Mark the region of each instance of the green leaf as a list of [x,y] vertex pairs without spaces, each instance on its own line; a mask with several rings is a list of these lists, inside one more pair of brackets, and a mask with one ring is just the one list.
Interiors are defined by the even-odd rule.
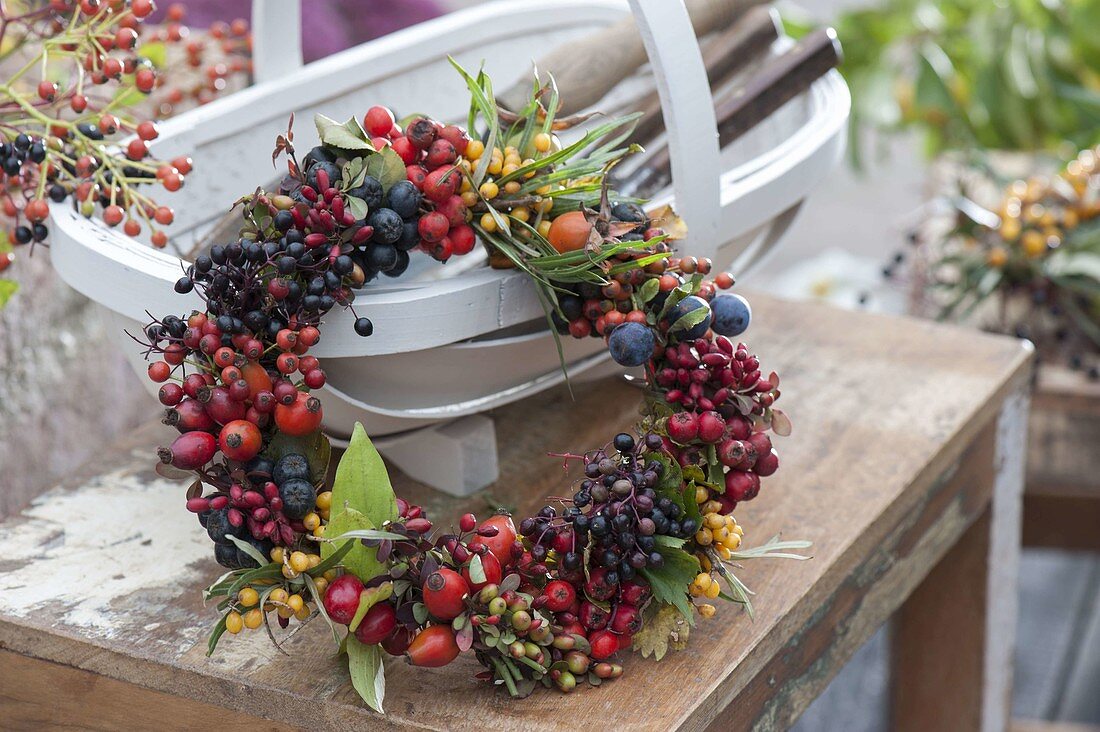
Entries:
[[281,432],[276,432],[263,454],[276,462],[286,454],[302,454],[306,459],[311,471],[311,481],[316,485],[322,484],[326,478],[331,457],[331,445],[327,437],[319,431],[303,436],[291,436]]
[[332,503],[334,507],[347,505],[365,515],[372,523],[370,528],[381,527],[385,522],[395,520],[398,516],[397,502],[385,464],[377,450],[368,437],[361,423],[357,422],[347,449],[341,459],[336,471],[333,489]]
[[710,317],[711,313],[709,308],[699,307],[685,314],[675,321],[669,329],[669,332],[684,331],[689,330]]
[[700,570],[699,562],[695,556],[679,548],[658,546],[658,551],[665,560],[659,569],[648,567],[640,571],[650,583],[655,598],[659,601],[675,606],[686,619],[689,625],[694,625],[691,604],[688,599],[687,588]]
[[385,693],[385,675],[381,648],[377,645],[366,645],[350,634],[347,638],[347,651],[349,659],[349,670],[353,686],[363,700],[373,709],[381,713],[383,712],[383,701]]
[[[385,565],[377,559],[377,550],[371,547],[364,546],[359,538],[346,538],[330,542],[324,542],[321,547],[321,557],[326,557],[349,543],[354,544],[343,559],[343,566],[365,582],[385,572]],[[373,529],[374,525],[365,514],[347,505],[337,509],[335,501],[325,533],[333,533],[339,536],[351,531],[358,530]]]
[[643,304],[650,302],[659,292],[659,278],[654,277],[645,281],[638,293],[638,297]]
[[406,168],[401,158],[392,148],[388,146],[367,158],[364,167],[366,174],[375,178],[380,181],[384,192],[388,191],[392,186],[399,182],[407,179]]
[[369,138],[357,119],[352,117],[342,124],[321,114],[316,114],[314,120],[321,143],[334,147],[346,150],[368,150],[373,151],[373,147],[369,142]]
[[143,43],[137,48],[136,52],[138,56],[148,59],[156,68],[164,68],[167,63],[167,48],[164,42],[157,41]]
[[226,536],[242,551],[243,551],[258,563],[259,568],[264,568],[272,563],[269,557],[264,556],[261,552],[252,545],[247,542],[232,535],[228,534]]
[[365,219],[369,211],[367,203],[361,198],[349,195],[344,197],[348,208],[357,221]]
[[472,583],[479,584],[486,582],[487,580],[480,555],[474,554],[469,564],[469,572]]
[[226,631],[226,615],[222,616],[210,634],[208,641],[208,647],[206,655],[209,657],[213,654],[221,637]]
[[0,279],[0,308],[3,308],[13,295],[18,291],[19,287],[18,283],[13,280],[7,279]]

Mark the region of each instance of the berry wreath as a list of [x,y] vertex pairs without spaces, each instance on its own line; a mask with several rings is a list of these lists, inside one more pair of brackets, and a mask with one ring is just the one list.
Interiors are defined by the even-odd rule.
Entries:
[[[277,644],[271,618],[283,629],[322,617],[348,657],[352,683],[369,706],[382,711],[382,654],[403,655],[414,665],[438,667],[471,649],[486,670],[479,676],[524,697],[540,684],[566,691],[622,675],[616,655],[629,648],[658,658],[685,643],[696,614],[709,619],[717,597],[749,606],[749,591],[732,572],[729,563],[762,556],[787,556],[809,544],[774,540],[747,550],[732,512],[739,502],[753,499],[779,462],[768,433],[789,434],[791,421],[775,407],[779,382],[737,338],[749,325],[751,310],[725,273],[709,279],[710,261],[674,255],[671,233],[684,227],[668,210],[657,221],[641,204],[610,192],[605,173],[635,148],[618,146],[630,132],[632,117],[593,126],[577,143],[562,146],[555,133],[576,121],[555,118],[557,89],[537,84],[528,107],[517,116],[497,108],[485,74],[472,76],[456,66],[473,95],[467,130],[420,116],[398,122],[386,107],[372,107],[361,122],[317,119],[321,143],[297,161],[291,130],[277,139],[275,155],[286,154],[288,172],[277,191],[244,196],[240,239],[197,257],[175,289],[202,294],[207,311],[159,319],[146,328],[150,379],[163,384],[158,395],[180,436],[159,452],[162,474],[194,471],[186,502],[214,542],[215,559],[229,570],[205,591],[222,614],[209,639],[210,654],[224,634],[263,627]],[[398,277],[416,249],[442,261],[471,252],[479,239],[488,249],[493,267],[517,267],[532,277],[558,336],[604,337],[616,363],[646,369],[645,405],[639,425],[584,455],[557,455],[582,468],[568,498],[518,522],[503,512],[482,521],[467,513],[455,529],[437,531],[423,510],[395,496],[381,458],[359,424],[327,490],[330,456],[320,401],[309,393],[325,384],[325,373],[309,350],[321,338],[321,318],[337,304],[352,309],[356,288],[379,275]],[[356,316],[355,329],[364,338],[374,331],[369,318]]]

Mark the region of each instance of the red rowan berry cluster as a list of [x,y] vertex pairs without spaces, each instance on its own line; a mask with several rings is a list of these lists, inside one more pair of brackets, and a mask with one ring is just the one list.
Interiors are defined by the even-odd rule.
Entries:
[[[0,8],[0,38],[12,45],[6,63],[19,62],[0,89],[0,205],[14,244],[41,242],[47,238],[48,199],[58,203],[72,197],[79,211],[88,217],[96,213],[111,227],[124,223],[127,234],[136,235],[148,227],[153,244],[164,247],[168,236],[159,228],[172,223],[173,211],[141,191],[141,185],[158,181],[169,191],[179,190],[191,163],[185,156],[170,162],[150,160],[147,144],[159,135],[154,120],[131,117],[123,100],[152,92],[158,73],[144,52],[138,30],[153,8],[152,0],[52,0],[32,3],[18,14],[12,9]],[[122,136],[132,136],[119,153],[109,148]]]
[[159,51],[158,74],[155,87],[141,106],[159,118],[166,118],[245,87],[251,83],[252,61],[252,40],[248,20],[237,19],[228,24],[219,20],[206,29],[185,25],[186,9],[183,4],[175,3],[168,7],[165,23],[154,26],[145,26],[141,41],[148,52]]

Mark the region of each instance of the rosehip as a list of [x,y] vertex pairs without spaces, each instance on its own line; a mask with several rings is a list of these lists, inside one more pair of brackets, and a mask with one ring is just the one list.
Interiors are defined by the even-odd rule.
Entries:
[[510,564],[512,548],[516,541],[516,531],[510,515],[504,514],[498,514],[484,521],[479,525],[478,529],[496,528],[497,532],[494,536],[482,536],[481,541],[496,557],[503,564]]
[[356,638],[365,645],[372,645],[380,643],[390,635],[396,626],[396,615],[393,605],[387,602],[381,602],[372,606],[363,617],[355,631]]
[[333,621],[347,626],[353,619],[359,605],[360,595],[364,588],[363,583],[353,574],[344,574],[331,582],[328,586],[323,600],[326,612]]
[[413,666],[430,667],[442,667],[453,661],[459,654],[460,650],[455,639],[454,632],[449,625],[435,625],[424,629],[413,639],[406,652],[409,661]]
[[292,436],[302,436],[310,434],[318,430],[321,424],[323,413],[320,400],[301,391],[293,404],[287,405],[281,403],[277,405],[274,414],[276,424],[280,431]]
[[246,420],[236,420],[226,424],[222,429],[219,436],[219,446],[223,454],[230,459],[246,463],[258,454],[262,446],[262,438],[259,428],[251,422]]
[[[482,582],[474,582],[470,573],[469,562],[462,569],[462,577],[473,591],[479,591],[484,587],[491,584],[499,584],[502,579],[503,574],[499,560],[491,552],[487,552],[479,556],[485,578]],[[464,549],[460,545],[456,550]]]
[[450,621],[465,611],[465,600],[471,589],[462,576],[448,568],[442,568],[430,574],[424,584],[423,591],[424,604],[432,616],[440,620]]
[[179,469],[190,470],[200,468],[212,459],[217,450],[217,442],[211,433],[194,431],[179,435],[169,448],[158,448],[158,456],[162,463],[170,464]]
[[725,480],[725,495],[735,501],[751,500],[759,493],[760,483],[759,476],[754,473],[734,470],[727,474]]
[[607,630],[598,630],[589,637],[589,641],[591,649],[589,654],[591,658],[598,660],[602,660],[609,657],[619,650],[619,639],[611,632]]
[[754,467],[754,472],[761,477],[766,477],[775,473],[779,466],[779,459],[776,450],[773,448],[766,453],[758,457]]

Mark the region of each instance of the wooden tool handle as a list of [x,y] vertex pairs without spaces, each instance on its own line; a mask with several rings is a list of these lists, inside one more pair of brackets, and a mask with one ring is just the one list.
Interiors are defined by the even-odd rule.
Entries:
[[[769,6],[757,6],[748,10],[730,26],[705,42],[702,55],[711,88],[717,88],[733,73],[744,66],[753,58],[762,53],[778,38],[781,31],[781,23],[778,13]],[[625,109],[624,113],[640,112],[642,114],[629,141],[643,144],[654,139],[663,130],[663,118],[661,114],[661,104],[658,93],[654,90]]]
[[[810,87],[813,82],[838,65],[841,59],[841,47],[833,28],[823,28],[810,33],[782,55],[765,64],[745,85],[715,101],[720,145],[724,147],[769,116],[787,102]],[[621,185],[621,191],[645,197],[651,195],[669,182],[671,169],[668,147],[663,146],[653,152],[646,164]]]
[[[553,75],[561,92],[562,107],[558,115],[567,116],[595,104],[613,88],[648,60],[635,19],[631,16],[599,31],[558,47],[537,61],[535,66],[541,76],[548,72]],[[748,8],[762,4],[765,0],[685,0],[697,37],[730,25]],[[527,76],[496,97],[503,107],[514,110],[522,108],[530,93],[530,82]]]

